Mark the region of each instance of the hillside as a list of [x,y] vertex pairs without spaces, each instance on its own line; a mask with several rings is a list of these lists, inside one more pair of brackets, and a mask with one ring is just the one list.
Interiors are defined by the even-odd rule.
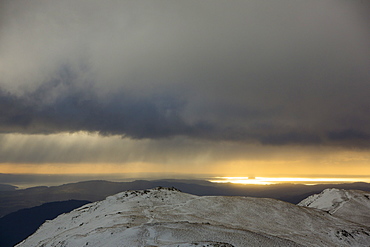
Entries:
[[156,188],[151,190],[127,191],[109,197],[102,201],[88,204],[67,214],[61,215],[55,219],[42,225],[37,232],[16,247],[37,246],[63,246],[67,247],[78,246],[189,246],[223,246],[273,246],[366,246],[370,241],[370,228],[329,214],[323,211],[299,206],[273,199],[245,197],[211,196],[197,196],[183,193],[175,189]]
[[370,227],[370,192],[366,192],[357,190],[328,189],[318,194],[313,195],[305,199],[297,205],[304,206],[314,208],[326,211],[332,215],[350,220]]

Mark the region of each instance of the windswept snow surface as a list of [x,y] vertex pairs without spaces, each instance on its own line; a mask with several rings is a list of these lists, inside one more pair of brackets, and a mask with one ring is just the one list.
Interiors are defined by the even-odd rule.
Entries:
[[339,217],[368,226],[370,228],[370,192],[366,192],[357,190],[349,190],[337,189],[331,188],[333,189],[327,189],[322,192],[318,194],[313,195],[301,201],[298,205],[308,207],[319,209],[327,212],[338,217]]
[[42,225],[37,232],[17,246],[21,247],[38,246],[42,247],[61,246],[65,247],[86,246],[105,246],[109,247],[128,246],[179,246],[183,247],[198,246],[228,247],[235,246],[368,246],[370,242],[370,228],[335,217],[323,211],[295,205],[272,199],[267,199],[244,197],[206,196],[201,197],[183,193],[175,189],[158,188],[144,191],[127,191],[108,197],[102,201],[86,205],[67,214],[61,215],[55,219]]

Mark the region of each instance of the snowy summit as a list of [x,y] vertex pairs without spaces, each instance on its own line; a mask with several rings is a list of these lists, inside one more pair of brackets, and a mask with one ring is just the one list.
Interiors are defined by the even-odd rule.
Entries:
[[247,246],[367,246],[370,242],[370,228],[366,226],[330,214],[321,210],[299,206],[273,199],[244,197],[210,196],[196,196],[184,193],[172,188],[163,188],[159,187],[151,190],[133,191],[127,191],[108,197],[102,201],[88,204],[69,213],[61,215],[55,219],[44,223],[35,233],[16,246],[19,247],[40,246],[44,247],[59,246],[67,247],[84,246],[130,247],[141,246],[165,246],[169,247],[212,246],[216,247]]
[[338,217],[341,217],[370,227],[370,193],[362,191],[356,190],[350,190],[336,189],[327,189],[320,193],[321,194],[316,194],[309,197],[300,202],[298,205],[303,206],[320,209]]

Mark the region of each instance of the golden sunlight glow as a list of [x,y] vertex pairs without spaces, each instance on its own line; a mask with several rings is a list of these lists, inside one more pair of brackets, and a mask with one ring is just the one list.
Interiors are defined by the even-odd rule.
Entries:
[[110,174],[129,173],[142,172],[152,168],[153,167],[149,165],[144,163],[138,162],[133,163],[128,163],[123,166],[116,164],[87,164],[83,163],[75,164],[62,164],[58,163],[54,164],[18,164],[15,166],[12,164],[1,164],[0,169],[2,173],[23,174],[87,174]]
[[[154,177],[170,178],[175,174],[206,179],[216,183],[223,183],[263,185],[286,183],[312,184],[325,183],[370,182],[370,153],[366,150],[346,150],[337,148],[292,147],[288,149],[280,147],[260,147],[246,146],[242,148],[235,144],[227,144],[227,150],[239,150],[234,153],[230,154],[224,150],[224,144],[213,144],[198,142],[195,149],[189,140],[181,143],[181,139],[161,141],[149,140],[134,140],[117,136],[102,137],[95,133],[79,132],[42,135],[0,134],[2,145],[0,149],[1,156],[7,157],[0,165],[0,173],[15,174],[65,174],[69,175],[88,174],[115,174],[125,176],[135,176],[142,173],[149,174]],[[172,153],[165,148],[159,148],[162,144],[166,147],[176,146],[178,140],[184,148],[172,149]]]
[[15,165],[11,163],[0,163],[0,173],[15,174],[55,174],[74,175],[115,174],[126,174],[145,173],[162,174],[166,177],[166,174],[180,174],[178,175],[187,174],[191,175],[195,173],[190,173],[187,167],[180,167],[163,165],[141,162],[131,162],[123,164],[107,163],[104,164],[100,163],[93,164],[89,163],[77,163],[69,164],[63,163],[41,164],[17,164]]
[[303,184],[310,185],[326,183],[346,183],[362,181],[363,182],[370,182],[370,178],[360,178],[362,179],[356,178],[305,178],[295,177],[297,178],[289,177],[250,177],[252,178],[244,177],[217,177],[208,181],[215,183],[225,183],[240,184],[261,185],[265,185],[286,183]]

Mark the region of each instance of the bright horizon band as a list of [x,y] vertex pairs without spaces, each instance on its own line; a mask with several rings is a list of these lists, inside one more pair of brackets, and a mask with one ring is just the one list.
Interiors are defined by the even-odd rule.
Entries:
[[262,185],[266,185],[282,183],[294,183],[310,185],[318,184],[323,183],[340,183],[363,182],[370,182],[370,178],[315,178],[293,177],[216,177],[208,181],[215,183],[224,183],[241,184]]

